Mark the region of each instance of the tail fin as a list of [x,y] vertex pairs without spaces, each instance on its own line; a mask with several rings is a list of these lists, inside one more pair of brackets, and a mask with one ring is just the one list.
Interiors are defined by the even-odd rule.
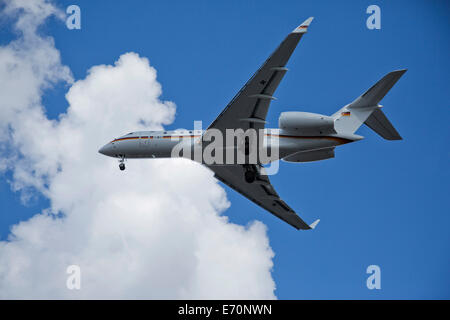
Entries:
[[406,71],[405,69],[391,72],[386,75],[362,95],[341,109],[332,116],[335,120],[335,130],[339,133],[352,134],[364,123],[381,136],[386,139],[391,140],[401,140],[400,136],[381,110],[378,104],[387,93]]

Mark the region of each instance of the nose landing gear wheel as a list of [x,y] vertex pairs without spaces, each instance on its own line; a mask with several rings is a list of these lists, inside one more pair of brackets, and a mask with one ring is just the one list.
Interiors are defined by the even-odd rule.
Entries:
[[119,169],[122,171],[125,170],[125,164],[124,163],[120,163],[119,165]]

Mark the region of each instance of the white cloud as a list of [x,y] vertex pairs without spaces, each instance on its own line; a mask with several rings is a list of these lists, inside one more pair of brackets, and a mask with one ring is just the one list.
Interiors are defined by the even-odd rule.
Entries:
[[[73,83],[70,70],[61,64],[60,56],[51,38],[38,36],[35,30],[51,15],[61,16],[61,12],[43,0],[39,1],[8,1],[3,14],[17,17],[16,28],[21,35],[16,41],[0,48],[0,84],[0,111],[1,160],[0,170],[13,172],[12,187],[26,194],[31,189],[41,193],[50,200],[51,208],[14,226],[8,240],[0,242],[0,298],[274,298],[275,285],[271,275],[273,253],[270,247],[265,226],[257,221],[246,227],[230,223],[221,213],[229,206],[224,190],[215,181],[211,172],[197,164],[186,160],[145,160],[129,161],[126,172],[119,172],[116,161],[96,153],[99,147],[113,137],[132,131],[146,128],[157,129],[172,122],[175,114],[175,103],[160,100],[161,87],[156,78],[156,72],[147,59],[132,53],[123,54],[113,66],[103,65],[92,67],[86,78]],[[66,96],[70,108],[57,120],[49,120],[41,103],[42,92],[60,80],[72,85]],[[81,266],[81,290],[67,290],[66,285],[66,267],[73,264]]]

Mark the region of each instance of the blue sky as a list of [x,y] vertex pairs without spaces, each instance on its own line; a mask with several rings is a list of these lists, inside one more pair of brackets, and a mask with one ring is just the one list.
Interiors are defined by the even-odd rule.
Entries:
[[[307,232],[296,231],[230,189],[226,189],[231,206],[225,213],[233,223],[245,224],[256,218],[267,224],[270,243],[275,253],[273,275],[277,287],[276,294],[279,299],[411,299],[450,298],[450,250],[449,159],[449,70],[449,3],[444,1],[259,1],[77,1],[82,13],[82,30],[67,30],[61,22],[52,19],[41,31],[55,37],[56,47],[61,51],[62,62],[70,67],[76,79],[84,78],[88,69],[96,64],[112,64],[123,53],[133,51],[148,58],[158,72],[158,80],[163,86],[163,98],[177,103],[176,120],[169,128],[191,128],[194,120],[203,120],[205,126],[215,118],[239,89],[289,32],[309,16],[315,17],[307,35],[303,37],[288,65],[289,71],[275,94],[279,99],[272,104],[268,116],[269,127],[275,127],[281,111],[304,111],[331,114],[358,96],[389,71],[404,68],[409,69],[380,104],[405,140],[398,142],[385,141],[365,127],[358,131],[366,140],[338,148],[335,159],[305,164],[280,163],[280,173],[270,178],[283,199],[308,222],[320,217],[321,222],[316,230]],[[0,239],[7,239],[10,226],[28,218],[48,206],[48,201],[38,196],[25,207],[20,201],[20,195],[11,191],[8,172],[0,178]],[[62,85],[47,91],[43,99],[49,116],[55,118],[68,107],[64,96],[67,88]],[[365,269],[373,263],[381,267],[381,290],[367,290]],[[381,9],[381,30],[366,29],[366,7],[376,3]],[[15,36],[5,27],[0,33],[2,45]],[[76,2],[59,0],[58,4],[62,9]]]

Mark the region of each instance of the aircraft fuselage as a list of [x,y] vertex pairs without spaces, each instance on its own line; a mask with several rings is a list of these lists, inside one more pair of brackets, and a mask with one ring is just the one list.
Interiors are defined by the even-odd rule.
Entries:
[[[192,148],[201,138],[205,131],[202,130],[177,130],[175,131],[142,131],[131,133],[115,139],[108,143],[99,150],[99,152],[110,157],[123,158],[160,158],[185,157],[195,161],[193,151],[190,155],[174,154],[174,147]],[[280,129],[263,129],[264,138],[262,142],[263,152],[268,153],[277,145],[277,155],[271,154],[271,161],[275,161],[296,153],[329,148],[355,141],[363,138],[357,135],[345,136],[336,134],[325,136],[303,136],[293,135]],[[224,142],[222,148],[225,153],[229,145]],[[233,149],[238,150],[239,144],[231,144]]]

